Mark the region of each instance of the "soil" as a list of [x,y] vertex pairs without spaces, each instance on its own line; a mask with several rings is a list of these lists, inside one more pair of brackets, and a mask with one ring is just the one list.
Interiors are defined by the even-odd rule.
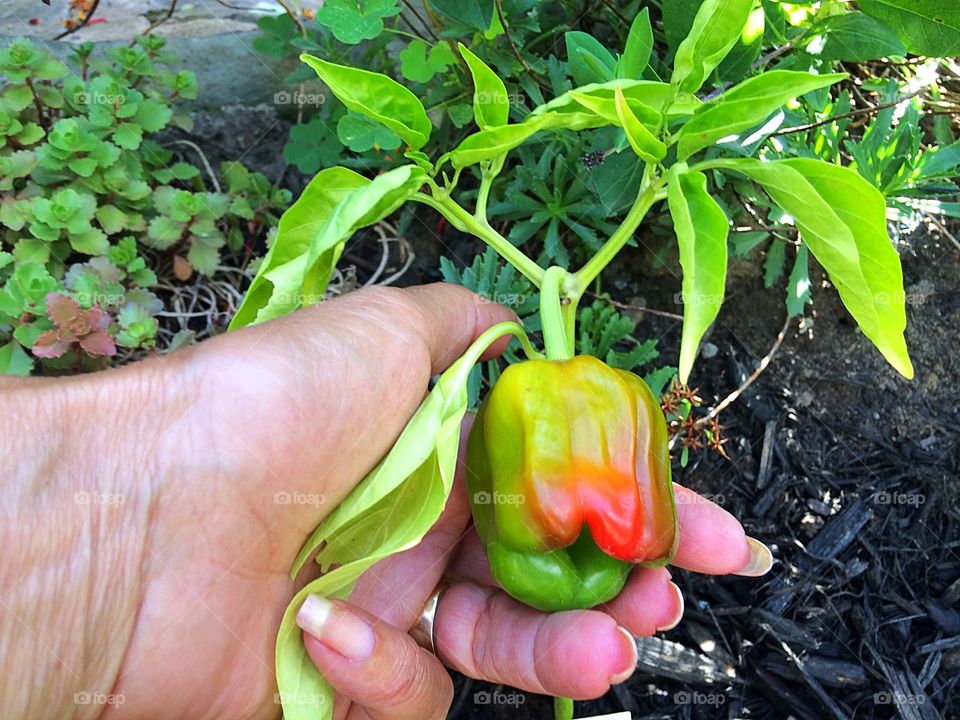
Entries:
[[[908,343],[917,375],[913,382],[901,379],[859,331],[826,279],[811,265],[814,300],[802,323],[793,321],[771,364],[723,415],[729,460],[714,453],[694,453],[685,469],[674,463],[674,480],[711,496],[741,520],[749,533],[770,545],[778,562],[764,579],[702,576],[676,569],[671,571],[686,596],[685,620],[661,641],[640,640],[650,659],[631,679],[599,700],[577,704],[577,717],[629,709],[635,718],[901,718],[920,720],[960,718],[960,502],[957,485],[960,359],[960,246],[923,226],[899,240],[907,293]],[[708,409],[741,385],[770,348],[786,317],[783,286],[764,290],[760,258],[732,261],[725,305],[707,340],[717,352],[699,360],[693,378]],[[243,132],[221,119],[198,119],[196,138],[213,161],[245,155],[243,161],[299,192],[307,179],[278,159],[287,128],[243,112]],[[655,271],[654,253],[664,242],[650,235],[606,272],[604,289],[619,302],[677,313],[680,282],[675,257]],[[458,677],[450,720],[552,718],[551,699]],[[438,255],[469,258],[480,248],[448,231],[438,238],[435,216],[414,219],[405,234],[418,259],[397,285],[438,280]],[[638,311],[637,339],[658,338],[662,359],[677,357],[680,323]],[[344,257],[361,281],[380,260],[380,243],[362,237],[351,242]]]

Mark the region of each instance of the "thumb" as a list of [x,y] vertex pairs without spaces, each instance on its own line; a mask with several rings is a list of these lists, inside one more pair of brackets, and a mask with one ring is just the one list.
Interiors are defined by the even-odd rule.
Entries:
[[297,615],[297,623],[303,630],[306,650],[318,669],[337,692],[363,707],[370,720],[441,720],[445,718],[453,697],[452,681],[438,659],[418,646],[409,635],[346,602],[329,600],[317,595],[309,595]]

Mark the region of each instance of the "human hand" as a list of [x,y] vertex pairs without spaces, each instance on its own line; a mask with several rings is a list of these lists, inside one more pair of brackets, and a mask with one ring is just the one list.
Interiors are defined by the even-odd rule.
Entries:
[[[304,538],[388,450],[423,397],[429,377],[449,365],[481,331],[511,315],[462,289],[440,285],[405,291],[363,291],[275,322],[212,340],[194,349],[108,373],[3,386],[13,418],[32,418],[38,424],[13,435],[29,445],[11,456],[48,452],[47,463],[20,464],[11,483],[19,489],[18,534],[4,540],[30,550],[21,555],[23,568],[4,566],[4,626],[4,667],[42,666],[42,680],[3,694],[3,716],[156,717],[160,707],[165,717],[277,717],[272,650],[281,615],[296,588],[286,573]],[[359,584],[354,601],[380,618],[373,656],[396,668],[397,692],[417,692],[430,709],[421,718],[441,708],[450,683],[435,661],[402,637],[440,577],[470,515],[464,499],[457,495],[442,522],[418,548],[391,561],[397,575],[391,591],[369,586],[391,566],[382,562]],[[480,622],[518,623],[529,632],[531,615],[494,591],[467,540],[450,570],[471,581],[449,589],[438,617],[438,652],[445,662],[479,676],[570,695],[601,692],[606,685],[568,686],[547,660],[523,670],[513,658],[456,645]],[[378,701],[396,700],[368,686],[371,664],[355,665],[353,688],[343,678],[334,684],[375,714]],[[574,618],[587,637],[594,622],[618,645],[603,655],[618,663],[632,651],[612,620],[591,612]],[[124,503],[76,505],[79,493],[120,496]],[[648,583],[670,602],[663,570]],[[637,615],[624,619],[613,615],[634,632],[642,632]],[[77,707],[76,695],[108,698]],[[429,667],[429,683],[418,682],[420,667]],[[537,618],[536,623],[559,628],[562,621]],[[50,513],[50,497],[60,504]]]

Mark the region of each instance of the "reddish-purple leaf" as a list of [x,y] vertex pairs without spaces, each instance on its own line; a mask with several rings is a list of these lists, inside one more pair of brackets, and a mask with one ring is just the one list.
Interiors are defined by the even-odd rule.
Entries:
[[46,303],[47,305],[47,314],[51,321],[60,328],[67,325],[81,314],[81,309],[75,300],[64,295],[53,293],[47,295]]
[[109,326],[111,319],[108,313],[98,306],[95,306],[84,312],[83,317],[89,324],[92,330],[102,330]]
[[49,359],[61,357],[70,349],[72,343],[68,341],[58,339],[57,332],[53,330],[42,333],[38,338],[32,348],[32,352],[36,357]]
[[116,347],[113,338],[104,329],[98,329],[83,337],[79,341],[81,347],[89,356],[113,356],[116,352]]

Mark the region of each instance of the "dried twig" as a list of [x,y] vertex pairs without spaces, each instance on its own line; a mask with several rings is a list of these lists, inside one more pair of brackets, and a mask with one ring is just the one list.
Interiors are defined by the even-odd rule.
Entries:
[[705,426],[716,417],[727,407],[739,398],[767,367],[780,347],[785,337],[792,318],[788,316],[773,345],[766,355],[762,358],[757,367],[745,381],[707,414],[696,421],[694,427],[700,428]]
[[87,25],[99,6],[100,0],[93,0],[90,8],[77,24],[69,28],[52,38],[55,40],[60,40],[67,36],[76,32]]
[[[170,20],[174,13],[175,12],[178,0],[171,0],[170,5],[165,15],[149,25],[140,35],[146,35],[150,33],[155,29]],[[134,45],[137,39],[131,40],[130,46]]]
[[598,295],[590,291],[587,294],[596,299],[602,300],[620,309],[644,313],[667,318],[672,320],[683,321],[683,316],[678,314],[646,307],[633,305],[616,301],[607,297]]
[[825,119],[821,121],[793,127],[782,129],[772,134],[772,137],[804,132],[844,119],[874,114],[885,109],[891,108],[919,95],[923,90],[918,90],[910,94],[898,99],[877,105],[855,110]]
[[549,85],[534,71],[524,59],[519,51],[512,38],[502,7],[501,0],[495,0],[495,6],[501,25],[504,30],[504,35],[514,55],[526,72],[537,84],[546,89],[550,89]]

